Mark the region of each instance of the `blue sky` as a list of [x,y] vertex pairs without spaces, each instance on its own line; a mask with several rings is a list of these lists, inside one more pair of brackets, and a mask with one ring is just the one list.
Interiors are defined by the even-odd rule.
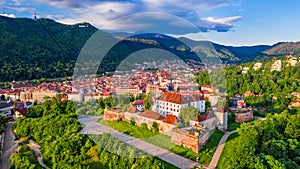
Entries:
[[126,31],[130,32],[141,31],[150,31],[169,34],[176,36],[185,36],[196,40],[207,39],[222,44],[239,46],[244,45],[273,44],[282,41],[300,41],[300,22],[298,22],[300,1],[294,0],[287,0],[283,1],[275,0],[75,0],[0,0],[1,15],[12,17],[25,17],[32,18],[35,10],[38,16],[50,18],[62,23],[71,24],[82,22],[88,22],[100,28],[109,31]]

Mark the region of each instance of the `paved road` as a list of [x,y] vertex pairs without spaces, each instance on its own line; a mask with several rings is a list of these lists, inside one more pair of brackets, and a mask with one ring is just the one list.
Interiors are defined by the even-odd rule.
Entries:
[[32,140],[31,141],[30,139],[29,144],[26,145],[29,146],[30,149],[34,151],[38,158],[38,161],[40,165],[47,169],[50,169],[44,164],[43,159],[43,157],[40,151],[40,146],[37,144]]
[[11,153],[17,150],[17,142],[13,141],[12,123],[13,122],[10,122],[6,124],[6,127],[4,133],[4,141],[2,155],[1,163],[0,168],[3,169],[9,169],[10,167],[10,157]]
[[140,150],[157,157],[164,161],[165,161],[179,168],[192,168],[195,166],[203,166],[203,165],[175,154],[170,152],[170,151],[163,149],[159,147],[146,142],[140,139],[135,138],[115,130],[107,126],[103,125],[96,121],[100,118],[98,117],[87,117],[85,118],[81,118],[80,117],[79,122],[83,124],[86,127],[80,132],[83,134],[98,134],[109,133],[117,139]]
[[230,135],[236,132],[237,132],[237,130],[233,130],[235,131],[227,132],[225,133],[221,139],[215,152],[213,158],[212,158],[208,167],[210,169],[214,169],[217,165],[220,158],[222,152],[225,145],[225,143]]

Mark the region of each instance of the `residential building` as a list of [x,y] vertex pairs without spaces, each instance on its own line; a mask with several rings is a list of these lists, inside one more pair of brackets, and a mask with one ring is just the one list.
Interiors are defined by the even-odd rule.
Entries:
[[279,71],[280,72],[282,68],[282,61],[281,60],[278,60],[274,61],[274,62],[271,67],[271,72],[274,71]]
[[244,97],[255,96],[255,94],[254,93],[250,91],[246,91],[244,94]]
[[146,94],[151,93],[153,97],[155,97],[159,96],[162,92],[162,90],[160,90],[160,85],[147,85],[146,88]]
[[246,108],[247,106],[246,107],[246,102],[243,100],[239,100],[237,103],[237,107],[240,108]]
[[160,114],[165,117],[170,114],[178,117],[180,112],[180,109],[190,105],[191,106],[195,107],[201,112],[205,112],[205,100],[203,96],[198,94],[183,94],[171,92],[163,92],[160,97],[157,98],[154,106],[153,107],[154,110]]
[[242,74],[244,74],[248,73],[249,69],[249,67],[243,67]]
[[300,107],[300,100],[296,100],[292,101],[292,106],[295,107]]
[[217,93],[219,92],[219,88],[214,86],[206,85],[202,85],[201,87],[201,91],[206,91],[210,92]]
[[21,108],[23,109],[18,109],[14,110],[13,115],[14,120],[18,120],[17,119],[22,117],[25,116],[28,111],[28,108]]
[[98,93],[88,93],[84,95],[84,100],[85,102],[90,101],[92,101],[100,99],[102,96]]
[[255,63],[253,67],[254,70],[259,70],[262,66],[263,64],[260,62],[256,63]]
[[84,98],[84,97],[83,93],[75,92],[67,94],[68,96],[68,100],[80,102],[83,102]]
[[12,116],[13,105],[5,102],[1,102],[0,104],[0,108],[1,116],[5,117],[9,117]]
[[135,100],[133,103],[134,107],[139,111],[143,111],[144,109],[144,101],[142,100]]
[[131,93],[131,94],[135,96],[135,97],[139,95],[140,91],[140,88],[138,87],[116,87],[115,89],[116,95],[123,95]]
[[44,97],[53,97],[57,94],[59,94],[55,91],[36,91],[32,92],[32,101],[37,101],[37,103],[42,103],[44,101]]

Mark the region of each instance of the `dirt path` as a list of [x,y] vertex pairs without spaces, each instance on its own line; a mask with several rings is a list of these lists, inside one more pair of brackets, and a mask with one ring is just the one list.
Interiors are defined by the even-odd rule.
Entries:
[[235,131],[227,132],[225,133],[221,139],[215,152],[213,158],[212,158],[210,163],[208,167],[210,169],[214,169],[217,165],[220,158],[220,157],[225,145],[225,143],[230,135],[236,132],[237,132],[237,130],[233,130]]

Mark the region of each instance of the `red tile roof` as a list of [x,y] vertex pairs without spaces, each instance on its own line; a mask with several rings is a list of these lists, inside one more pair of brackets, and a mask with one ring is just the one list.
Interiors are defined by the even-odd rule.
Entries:
[[162,117],[159,113],[149,110],[147,110],[143,112],[139,115],[141,116],[152,119],[156,120],[160,120]]
[[201,115],[196,117],[195,121],[197,122],[201,122],[209,119],[214,117],[214,114],[212,113],[205,113],[207,114],[203,114]]
[[156,100],[166,101],[167,102],[178,104],[185,104],[190,102],[194,102],[202,100],[204,100],[204,98],[203,98],[198,94],[187,94],[187,95],[171,92],[166,92],[162,93],[160,97]]
[[142,100],[136,100],[132,103],[135,105],[143,105],[144,103],[144,101]]
[[174,115],[167,115],[163,120],[164,123],[167,123],[175,125],[177,124],[177,117]]
[[23,109],[15,110],[14,109],[14,113],[18,112],[22,115],[25,116],[28,111],[28,109],[26,108],[21,108]]
[[247,91],[243,94],[246,96],[254,96],[254,93],[250,91]]
[[137,107],[132,106],[128,108],[128,112],[133,113],[135,113],[139,111],[135,108]]

